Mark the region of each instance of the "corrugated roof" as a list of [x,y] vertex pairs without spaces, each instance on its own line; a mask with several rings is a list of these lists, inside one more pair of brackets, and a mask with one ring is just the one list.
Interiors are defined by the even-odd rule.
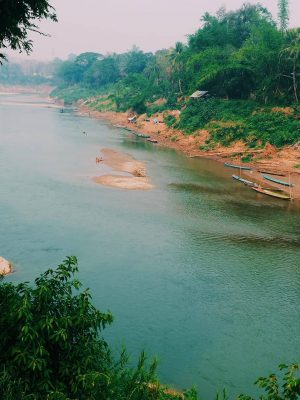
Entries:
[[203,97],[208,94],[208,91],[202,91],[198,90],[194,92],[190,97],[191,98],[199,98]]

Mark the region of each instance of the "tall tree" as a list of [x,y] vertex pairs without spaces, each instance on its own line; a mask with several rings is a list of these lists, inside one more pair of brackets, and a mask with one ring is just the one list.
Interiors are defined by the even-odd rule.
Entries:
[[174,70],[174,71],[178,78],[178,83],[179,93],[182,94],[182,80],[183,64],[183,60],[182,56],[184,52],[185,48],[185,46],[180,42],[176,42],[175,47],[171,49],[169,56],[170,59],[172,63]]
[[292,71],[290,75],[286,75],[286,77],[291,78],[293,82],[293,86],[294,96],[297,103],[299,103],[298,92],[297,94],[298,88],[298,74],[300,58],[300,28],[296,29],[293,29],[287,32],[288,45],[282,50],[282,54],[286,54],[288,58],[292,64]]
[[[54,10],[47,0],[0,0],[0,49],[10,48],[14,50],[24,51],[28,54],[32,49],[32,41],[28,37],[28,32],[36,32],[43,35],[39,30],[38,26],[34,22],[34,20],[49,19],[57,22],[57,18]],[[0,52],[0,61],[5,59],[5,55]]]
[[280,30],[284,32],[286,31],[288,27],[289,17],[289,1],[287,0],[278,0],[278,17],[280,26]]

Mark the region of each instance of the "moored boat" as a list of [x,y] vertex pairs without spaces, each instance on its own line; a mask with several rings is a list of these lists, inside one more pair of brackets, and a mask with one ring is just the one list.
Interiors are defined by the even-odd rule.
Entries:
[[150,138],[150,136],[145,134],[140,133],[136,133],[132,132],[138,137],[145,138],[146,139]]
[[147,141],[153,143],[157,143],[159,142],[155,139],[151,138],[147,138]]
[[251,170],[251,167],[243,166],[236,165],[228,163],[224,163],[224,166],[238,169],[243,170]]
[[263,188],[259,186],[255,186],[250,188],[254,190],[257,192],[270,196],[285,200],[291,200],[292,198],[290,195],[279,189],[275,189]]
[[289,187],[293,187],[296,186],[292,183],[287,182],[277,179],[270,177],[272,176],[267,175],[263,175],[263,178],[272,182],[283,185]]
[[246,185],[249,186],[254,187],[252,186],[257,186],[257,184],[251,181],[244,179],[237,175],[232,175],[232,178],[236,180],[241,182]]

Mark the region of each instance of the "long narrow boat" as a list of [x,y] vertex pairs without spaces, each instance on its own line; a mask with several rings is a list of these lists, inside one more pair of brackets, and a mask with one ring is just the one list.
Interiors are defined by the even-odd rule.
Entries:
[[132,132],[138,137],[147,139],[150,138],[150,135],[140,133],[136,133]]
[[279,184],[289,187],[293,187],[294,185],[294,184],[287,182],[277,179],[270,177],[272,176],[267,175],[263,175],[264,180],[265,179],[273,182]]
[[243,183],[248,186],[253,187],[253,186],[257,186],[257,184],[251,181],[244,179],[239,176],[235,175],[232,175],[232,178]]
[[224,163],[225,166],[228,167],[234,168],[242,170],[251,170],[251,167],[243,166],[236,165],[228,163]]
[[286,193],[281,190],[276,190],[265,188],[259,187],[259,186],[257,187],[250,187],[257,192],[274,197],[285,200],[290,200],[292,199],[290,195]]
[[145,139],[149,142],[154,143],[158,143],[158,141],[156,139],[150,138]]
[[270,171],[259,169],[257,171],[263,174],[267,174],[277,176],[281,176],[285,177],[286,175],[286,173],[282,172],[276,172]]

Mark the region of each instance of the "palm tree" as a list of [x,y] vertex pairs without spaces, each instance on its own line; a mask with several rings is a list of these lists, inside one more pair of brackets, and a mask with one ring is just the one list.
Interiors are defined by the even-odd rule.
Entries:
[[293,87],[295,99],[298,104],[299,102],[297,91],[297,62],[299,61],[300,51],[300,28],[296,28],[298,29],[293,29],[288,31],[286,35],[288,46],[284,48],[281,52],[283,54],[287,54],[288,58],[292,61],[293,69],[291,76],[286,76],[293,80]]
[[183,51],[184,53],[185,48],[184,44],[181,42],[176,42],[175,47],[170,50],[169,57],[174,69],[178,74],[179,75],[178,80],[178,85],[180,94],[182,94],[182,86],[181,77],[183,66],[182,57]]

